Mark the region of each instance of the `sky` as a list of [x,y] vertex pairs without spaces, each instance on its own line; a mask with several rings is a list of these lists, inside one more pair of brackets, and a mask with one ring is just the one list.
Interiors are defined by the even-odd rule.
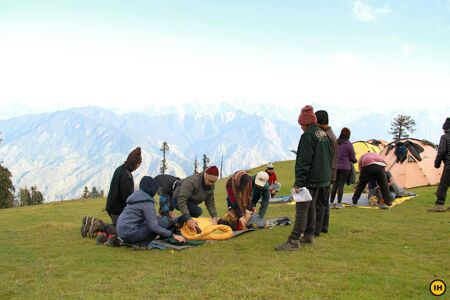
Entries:
[[0,120],[27,114],[59,110],[79,106],[100,106],[120,112],[138,111],[152,104],[162,105],[195,102],[206,103],[227,102],[272,103],[300,107],[309,103],[355,107],[400,107],[450,106],[450,0],[407,0],[390,1],[360,0],[277,1],[251,0],[134,1],[0,0]]

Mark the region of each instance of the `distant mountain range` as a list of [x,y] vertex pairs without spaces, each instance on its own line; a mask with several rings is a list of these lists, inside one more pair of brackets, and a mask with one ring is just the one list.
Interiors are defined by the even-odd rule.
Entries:
[[[193,163],[196,156],[200,166],[203,153],[210,157],[210,165],[220,165],[223,156],[223,174],[227,175],[239,169],[251,168],[274,161],[295,159],[289,149],[296,149],[301,132],[297,119],[301,106],[289,108],[274,105],[234,104],[210,105],[191,104],[182,106],[149,107],[138,113],[117,114],[105,109],[97,107],[71,108],[67,110],[35,115],[28,115],[6,120],[0,120],[0,132],[3,141],[0,145],[0,160],[12,172],[15,188],[36,185],[48,201],[80,197],[84,186],[95,186],[108,192],[110,180],[114,169],[122,163],[133,148],[139,145],[143,150],[143,164],[134,174],[136,185],[143,175],[149,174],[154,176],[158,174],[162,155],[160,147],[165,140],[170,148],[168,153],[169,173],[182,177],[193,173]],[[367,110],[352,110],[336,107],[315,107],[329,111],[331,124],[337,136],[344,125],[352,130],[352,140],[366,140],[372,138],[390,140],[389,130],[391,121],[398,114],[411,115],[416,122],[417,131],[411,136],[438,143],[444,118],[450,115],[450,108],[392,111],[373,113]]]

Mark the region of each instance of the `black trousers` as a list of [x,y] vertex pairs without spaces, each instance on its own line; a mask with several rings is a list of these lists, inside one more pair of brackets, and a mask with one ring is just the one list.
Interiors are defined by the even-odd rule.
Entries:
[[344,187],[351,170],[349,170],[337,169],[337,172],[336,179],[333,184],[331,191],[331,197],[330,202],[333,203],[335,199],[337,193],[338,197],[337,202],[340,203],[342,202]]
[[329,220],[329,213],[330,207],[329,203],[330,191],[330,186],[326,186],[328,187],[318,188],[319,191],[315,206],[316,213],[315,236],[319,236],[321,232],[328,232]]
[[309,189],[312,197],[312,201],[302,202],[296,202],[296,216],[293,229],[289,237],[289,238],[294,240],[298,240],[301,236],[303,234],[308,237],[313,237],[315,232],[316,214],[315,204],[319,193],[319,188]]
[[368,183],[371,179],[375,179],[380,187],[381,193],[386,205],[391,205],[392,201],[390,196],[385,167],[376,164],[372,164],[365,167],[360,170],[359,182],[353,195],[352,200],[353,204],[357,203],[364,189]]
[[445,202],[448,189],[450,185],[450,169],[444,169],[443,173],[442,173],[440,181],[437,190],[436,195],[437,197],[436,204],[441,204],[442,206]]

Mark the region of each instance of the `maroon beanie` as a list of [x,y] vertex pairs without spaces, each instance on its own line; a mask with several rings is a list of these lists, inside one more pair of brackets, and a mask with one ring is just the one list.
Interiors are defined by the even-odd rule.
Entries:
[[142,148],[138,147],[136,148],[130,152],[125,162],[132,170],[136,170],[141,163],[142,163],[141,149]]
[[351,132],[348,128],[344,127],[345,128],[342,128],[340,135],[342,137],[343,137],[348,140],[350,138]]
[[204,177],[209,180],[207,181],[216,182],[218,180],[219,172],[218,168],[216,166],[212,166],[207,168],[204,174]]
[[447,117],[446,120],[443,125],[442,129],[447,130],[450,128],[450,118]]
[[312,106],[308,105],[303,108],[302,109],[300,114],[298,118],[298,123],[301,125],[307,126],[310,125],[317,123],[317,118],[315,114],[314,115],[314,110]]

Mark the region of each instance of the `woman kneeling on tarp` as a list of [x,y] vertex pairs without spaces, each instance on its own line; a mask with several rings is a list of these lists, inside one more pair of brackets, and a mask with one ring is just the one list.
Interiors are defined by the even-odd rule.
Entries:
[[157,235],[166,238],[172,237],[179,242],[185,242],[184,237],[173,233],[168,228],[179,222],[182,217],[171,220],[166,217],[160,217],[156,215],[154,203],[154,196],[158,190],[159,185],[155,179],[149,176],[144,176],[140,182],[140,189],[129,196],[126,201],[126,207],[120,215],[117,222],[117,229],[118,235],[124,242],[134,244],[148,243],[154,239]]
[[218,223],[229,225],[234,230],[241,230],[246,229],[246,224],[254,210],[251,199],[252,191],[252,178],[243,170],[241,170],[236,172],[227,180],[226,185],[227,199],[228,211]]

